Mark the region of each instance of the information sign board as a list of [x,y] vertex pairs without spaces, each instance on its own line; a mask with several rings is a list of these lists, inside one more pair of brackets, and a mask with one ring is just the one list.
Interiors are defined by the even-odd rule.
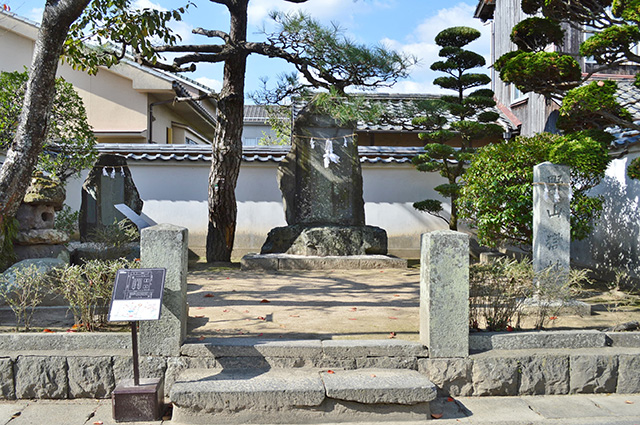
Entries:
[[163,290],[165,281],[166,269],[162,268],[151,268],[147,269],[121,269],[117,271],[108,318],[109,321],[136,321],[159,320],[161,311]]

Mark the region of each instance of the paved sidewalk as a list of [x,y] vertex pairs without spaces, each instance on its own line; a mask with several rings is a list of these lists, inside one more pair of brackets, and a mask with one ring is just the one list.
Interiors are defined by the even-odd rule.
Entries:
[[[471,424],[519,425],[531,424],[582,425],[640,425],[640,395],[612,395],[527,396],[523,397],[463,397],[452,400],[441,398],[432,403],[434,416],[442,415],[441,419],[433,419],[432,425]],[[0,425],[115,425],[111,415],[111,400],[76,400],[58,401],[36,400],[0,401]],[[132,423],[139,425],[179,425],[167,419],[163,421]],[[405,425],[424,425],[424,422],[401,422]],[[391,424],[389,422],[380,422],[374,425]],[[359,425],[373,425],[369,423],[359,423]]]

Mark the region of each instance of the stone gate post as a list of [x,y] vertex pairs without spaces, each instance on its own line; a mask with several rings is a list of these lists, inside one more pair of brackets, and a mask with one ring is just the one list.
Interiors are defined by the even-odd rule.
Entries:
[[466,357],[469,353],[469,235],[448,230],[442,230],[423,234],[421,241],[420,313],[420,341],[429,348],[429,358],[448,357]]

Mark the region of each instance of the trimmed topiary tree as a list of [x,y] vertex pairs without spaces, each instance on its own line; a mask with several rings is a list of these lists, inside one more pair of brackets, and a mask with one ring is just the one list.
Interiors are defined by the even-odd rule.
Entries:
[[[441,31],[434,40],[441,48],[439,55],[446,60],[434,62],[431,66],[432,70],[443,72],[449,75],[436,78],[433,83],[445,89],[453,91],[457,94],[444,96],[438,99],[421,102],[418,107],[424,115],[413,120],[414,125],[422,126],[426,131],[419,134],[420,138],[428,142],[424,149],[424,153],[414,157],[413,162],[418,170],[424,172],[438,172],[449,182],[434,189],[444,197],[450,199],[451,205],[450,220],[443,215],[442,201],[429,199],[414,203],[414,208],[427,212],[448,222],[450,229],[457,230],[458,216],[456,202],[459,195],[458,179],[464,174],[465,168],[474,153],[473,143],[481,139],[490,138],[498,139],[504,129],[495,123],[499,116],[495,111],[490,110],[495,104],[492,91],[488,89],[479,89],[465,96],[467,90],[488,84],[491,80],[487,74],[467,72],[485,65],[485,60],[480,54],[461,48],[480,37],[480,32],[470,27],[453,27]],[[454,148],[449,144],[460,143],[460,148]]]

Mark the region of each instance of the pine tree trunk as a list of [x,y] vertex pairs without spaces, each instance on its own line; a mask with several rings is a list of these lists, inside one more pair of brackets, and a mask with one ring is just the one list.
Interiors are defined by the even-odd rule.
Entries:
[[[209,218],[206,253],[207,262],[221,261],[226,262],[230,261],[236,226],[237,210],[235,192],[241,162],[244,107],[244,87],[247,55],[241,51],[225,61],[223,83],[218,104],[218,122],[212,147],[213,151],[208,193]],[[247,22],[247,8],[248,0],[240,0],[233,6],[229,6],[231,17],[231,26],[230,35],[232,42],[246,42]]]
[[36,42],[22,109],[13,145],[8,151],[5,161],[0,171],[0,229],[5,219],[14,216],[23,199],[28,187],[47,133],[48,118],[52,107],[55,90],[55,77],[64,42],[70,26],[80,15],[90,0],[60,0],[58,1],[48,1],[44,11],[41,25]]

